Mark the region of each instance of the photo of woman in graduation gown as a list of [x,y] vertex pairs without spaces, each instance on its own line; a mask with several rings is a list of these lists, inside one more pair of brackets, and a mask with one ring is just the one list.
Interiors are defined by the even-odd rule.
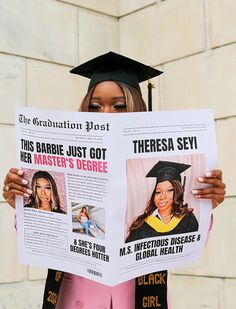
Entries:
[[158,161],[148,173],[146,177],[156,177],[156,184],[150,199],[143,214],[139,216],[131,225],[126,242],[130,242],[138,239],[175,234],[194,232],[198,230],[199,225],[192,208],[188,209],[188,204],[184,202],[184,186],[181,182],[181,174],[191,166],[189,165],[175,162],[165,161]]

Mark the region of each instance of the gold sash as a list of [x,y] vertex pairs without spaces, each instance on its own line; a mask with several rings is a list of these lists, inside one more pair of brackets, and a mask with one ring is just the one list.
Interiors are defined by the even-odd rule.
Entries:
[[151,215],[145,219],[145,222],[152,227],[155,231],[160,232],[169,232],[173,230],[179,223],[183,218],[185,215],[182,216],[178,218],[177,217],[173,217],[168,223],[168,224],[163,223],[160,219],[155,216]]

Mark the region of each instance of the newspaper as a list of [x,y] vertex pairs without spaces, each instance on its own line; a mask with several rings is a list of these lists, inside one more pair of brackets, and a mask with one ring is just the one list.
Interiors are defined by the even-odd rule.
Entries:
[[[24,171],[24,177],[28,180],[33,193],[23,198],[17,196],[17,225],[19,241],[19,254],[21,262],[55,269],[75,274],[112,286],[136,277],[156,271],[184,266],[197,260],[201,254],[207,238],[211,215],[211,202],[194,197],[191,190],[203,187],[197,180],[197,176],[202,176],[216,166],[216,141],[213,115],[211,110],[187,110],[152,112],[124,113],[116,114],[55,111],[26,108],[17,108],[16,113],[16,150],[18,167]],[[156,177],[146,177],[148,173],[160,160],[190,165],[181,175],[181,182],[185,181],[183,205],[188,208],[188,215],[172,215],[166,223],[162,222],[161,212],[156,203]],[[147,216],[147,208],[153,196],[155,210]],[[190,229],[185,230],[183,222],[191,218]],[[173,189],[162,191],[167,195],[177,195]],[[160,230],[154,226],[156,221],[162,225]],[[183,229],[177,229],[182,223]]]

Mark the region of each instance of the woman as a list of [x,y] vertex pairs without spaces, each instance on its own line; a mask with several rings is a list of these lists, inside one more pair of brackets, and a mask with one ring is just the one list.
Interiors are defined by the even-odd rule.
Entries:
[[91,220],[88,214],[87,207],[83,206],[80,212],[76,217],[78,219],[82,226],[85,230],[86,235],[89,235],[89,231],[90,225],[93,225],[94,228],[97,228],[96,224]]
[[129,230],[129,234],[126,240],[128,242],[143,238],[190,232],[194,232],[198,230],[198,222],[193,213],[193,209],[188,209],[188,204],[184,202],[184,188],[181,182],[181,178],[180,174],[189,168],[191,166],[181,163],[166,161],[159,161],[149,172],[146,177],[156,177],[156,184],[150,199],[143,214],[139,216],[132,224]]
[[29,201],[25,206],[25,207],[29,207],[36,208],[42,210],[55,212],[62,213],[66,213],[61,209],[60,204],[60,200],[55,180],[54,179],[48,172],[44,171],[38,171],[33,175],[31,185],[32,189],[32,193],[29,197]]
[[[142,98],[139,83],[152,77],[159,75],[161,72],[133,60],[111,52],[89,61],[75,68],[70,72],[90,78],[90,82],[88,92],[83,101],[80,109],[81,111],[104,112],[116,113],[117,112],[126,112],[145,111],[146,107]],[[92,309],[100,308],[117,309],[137,309],[142,308],[142,292],[139,288],[144,287],[137,284],[137,280],[130,280],[122,284],[113,287],[109,287],[81,277],[70,274],[65,274],[57,303],[57,309],[73,309],[77,308]],[[222,172],[219,170],[210,171],[206,176],[199,178],[199,181],[210,186],[204,189],[196,189],[192,192],[197,198],[212,199],[213,209],[223,202],[225,193],[225,186],[222,180]],[[23,171],[14,168],[9,170],[4,181],[3,196],[8,203],[13,207],[15,206],[15,195],[27,196],[27,182],[23,177]],[[44,308],[55,308],[56,302],[51,302],[50,293],[53,291],[56,301],[60,286],[60,282],[58,272],[49,270],[44,297]],[[167,308],[166,297],[166,281],[163,280],[164,284],[162,290],[160,285],[152,286],[153,294],[148,295],[157,295],[161,288],[163,295],[163,302],[162,309]]]

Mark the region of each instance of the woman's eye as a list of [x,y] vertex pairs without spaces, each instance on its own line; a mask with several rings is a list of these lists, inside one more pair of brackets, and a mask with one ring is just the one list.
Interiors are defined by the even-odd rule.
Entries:
[[170,193],[174,192],[174,189],[170,189],[169,188],[168,193]]
[[161,193],[162,192],[158,191],[154,194],[156,195],[160,195]]
[[45,187],[46,190],[51,190],[51,187]]
[[102,108],[101,107],[101,105],[99,103],[93,102],[89,104],[89,109],[94,110]]
[[126,103],[124,102],[118,102],[114,104],[113,107],[115,109],[126,109]]

